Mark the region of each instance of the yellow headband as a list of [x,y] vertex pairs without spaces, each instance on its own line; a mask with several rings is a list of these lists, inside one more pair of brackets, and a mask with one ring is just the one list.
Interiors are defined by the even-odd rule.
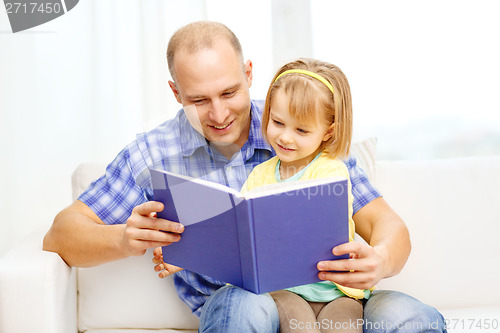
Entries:
[[334,91],[333,86],[326,79],[319,75],[313,72],[305,70],[299,69],[290,69],[292,70],[287,70],[278,75],[274,82],[274,83],[282,76],[286,74],[296,73],[303,74],[310,76],[320,81],[327,86],[332,93],[333,95]]

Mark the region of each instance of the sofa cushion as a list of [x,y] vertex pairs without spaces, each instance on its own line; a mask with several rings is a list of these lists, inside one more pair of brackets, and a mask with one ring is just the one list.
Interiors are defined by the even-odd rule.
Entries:
[[[78,325],[80,331],[91,330],[123,328],[132,329],[179,329],[196,330],[198,326],[198,318],[192,314],[190,310],[178,297],[171,277],[159,279],[153,269],[152,256],[152,248],[144,256],[128,258],[95,267],[78,269]],[[73,190],[73,199],[77,198],[90,184],[104,173],[105,165],[93,163],[86,163],[79,166],[75,171],[72,178]]]
[[376,171],[376,149],[377,139],[373,137],[354,143],[351,147],[351,153],[356,157],[358,165],[365,171],[370,181],[373,182],[375,181]]
[[500,211],[498,207],[500,183],[500,157],[477,157],[427,161],[382,161],[377,163],[377,185],[388,202],[403,219],[408,226],[412,242],[412,253],[403,271],[395,277],[381,281],[377,287],[403,291],[441,310],[463,307],[486,306],[500,306],[500,302],[495,290],[500,272],[498,257],[500,253]]
[[91,268],[78,268],[78,315],[79,331],[90,329],[134,328],[149,329],[187,329],[196,330],[198,326],[198,319],[180,299],[177,295],[171,277],[160,279],[153,269],[154,265],[151,261],[153,256],[151,248],[143,257],[132,257]]

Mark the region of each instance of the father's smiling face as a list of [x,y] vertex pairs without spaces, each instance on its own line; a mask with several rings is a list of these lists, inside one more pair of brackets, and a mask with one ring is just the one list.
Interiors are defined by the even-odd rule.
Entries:
[[220,147],[235,144],[240,149],[248,138],[250,123],[250,112],[251,104],[249,89],[252,83],[252,64],[250,60],[243,64],[241,58],[227,40],[220,38],[214,41],[213,47],[199,50],[191,53],[181,48],[175,55],[174,65],[175,83],[169,82],[178,102],[183,104],[184,109],[192,126],[211,142]]

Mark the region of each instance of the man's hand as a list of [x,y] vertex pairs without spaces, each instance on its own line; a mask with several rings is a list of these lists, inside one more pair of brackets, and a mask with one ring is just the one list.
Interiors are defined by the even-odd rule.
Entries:
[[166,246],[172,243],[180,240],[180,234],[185,230],[182,224],[162,219],[156,217],[156,212],[161,212],[164,208],[163,204],[155,201],[149,201],[134,208],[124,228],[121,240],[121,244],[127,256],[143,256],[148,248]]
[[152,260],[155,265],[154,270],[160,273],[157,275],[161,278],[168,276],[184,269],[181,268],[173,265],[168,264],[163,261],[162,249],[163,248],[159,247],[153,251],[154,256]]
[[[387,257],[384,253],[382,247],[375,247],[355,241],[336,246],[332,251],[334,255],[350,254],[350,259],[346,259],[327,261],[322,261],[317,264],[317,267],[320,272],[318,275],[320,279],[334,282],[347,287],[361,289],[369,289],[374,286],[382,279],[384,278],[383,274],[386,264],[383,259]],[[330,271],[340,271],[338,272],[328,272]]]

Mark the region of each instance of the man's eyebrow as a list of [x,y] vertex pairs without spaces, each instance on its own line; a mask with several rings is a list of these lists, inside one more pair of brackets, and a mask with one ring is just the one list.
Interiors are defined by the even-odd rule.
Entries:
[[207,97],[203,95],[202,95],[189,95],[185,97],[190,100],[203,99]]
[[223,92],[225,92],[237,89],[241,86],[241,83],[237,82],[239,83],[234,84],[234,85],[223,90]]
[[[223,93],[230,91],[239,89],[241,85],[241,83],[236,83],[234,85],[224,89],[222,92]],[[204,95],[187,95],[186,98],[190,100],[204,99],[208,97]]]

